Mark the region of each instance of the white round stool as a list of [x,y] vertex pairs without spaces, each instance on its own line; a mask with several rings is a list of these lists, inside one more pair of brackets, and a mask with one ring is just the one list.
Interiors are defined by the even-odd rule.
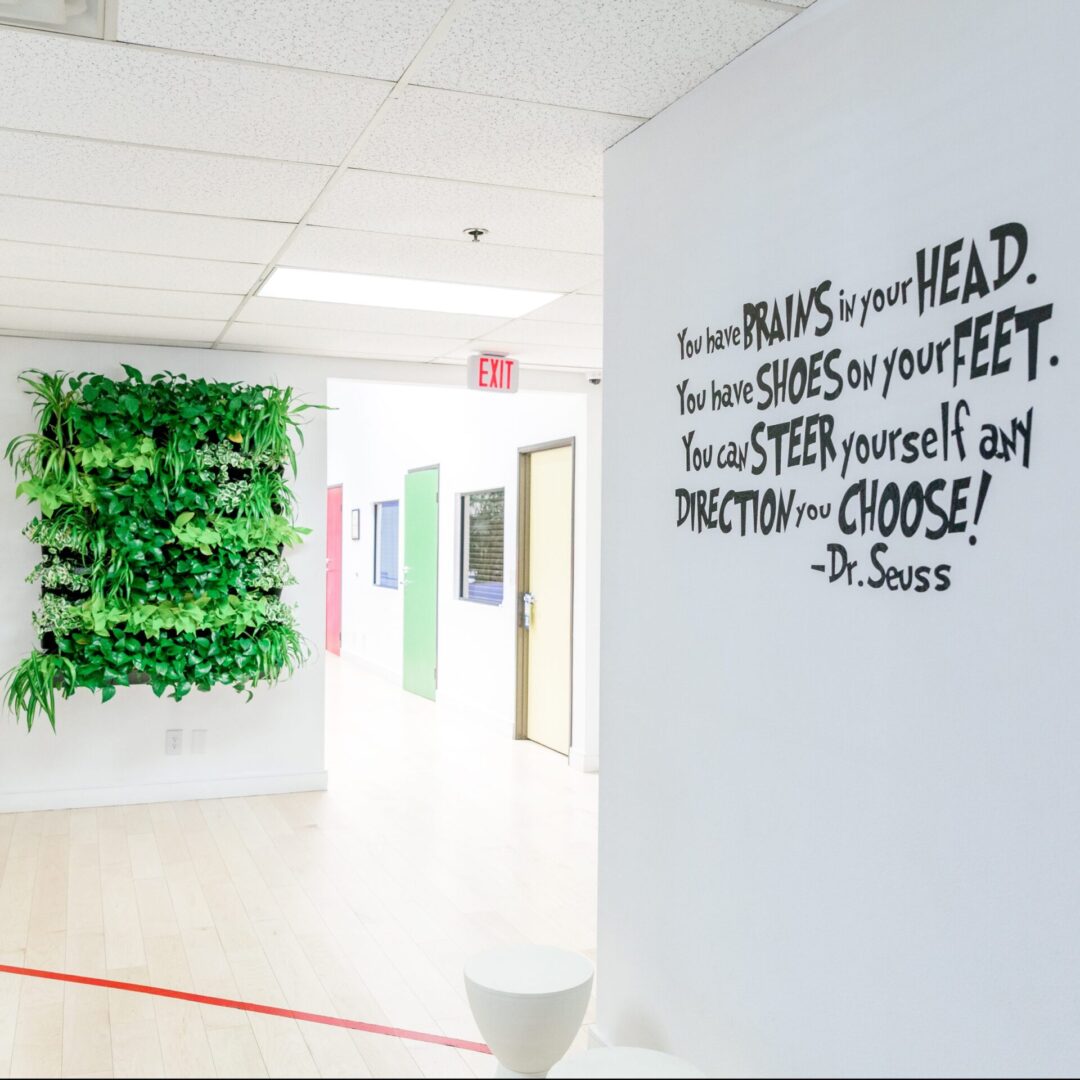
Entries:
[[468,998],[476,1023],[498,1062],[496,1077],[542,1077],[565,1054],[581,1026],[590,996],[594,973],[592,962],[578,953],[550,947],[518,946],[492,949],[468,960],[463,972]]
[[560,1062],[550,1072],[550,1077],[566,1080],[590,1080],[626,1078],[684,1078],[694,1080],[705,1075],[687,1062],[666,1053],[636,1047],[613,1047],[592,1050]]

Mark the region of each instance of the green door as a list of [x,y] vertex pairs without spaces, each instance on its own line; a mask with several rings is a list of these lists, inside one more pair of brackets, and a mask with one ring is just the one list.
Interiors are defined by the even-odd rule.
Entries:
[[403,689],[431,700],[435,700],[437,656],[437,585],[439,468],[433,467],[408,472],[405,479],[404,534],[404,648]]

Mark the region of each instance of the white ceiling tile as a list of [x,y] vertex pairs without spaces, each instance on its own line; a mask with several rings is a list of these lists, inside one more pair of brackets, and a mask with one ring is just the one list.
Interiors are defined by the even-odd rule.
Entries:
[[560,298],[526,316],[527,320],[532,320],[587,324],[601,326],[603,321],[603,306],[602,297],[581,293],[575,293]]
[[118,39],[181,50],[386,79],[397,80],[449,5],[449,0],[228,0],[187,0],[167,4],[156,0],[122,0],[119,6]]
[[116,206],[279,221],[298,221],[334,170],[327,166],[261,160],[106,143],[40,134],[0,130],[0,194],[14,195]]
[[237,321],[276,325],[362,331],[380,334],[399,334],[428,337],[471,338],[490,332],[504,323],[504,319],[481,316],[382,308],[357,305],[291,300],[254,296],[244,307]]
[[301,233],[282,261],[284,265],[473,284],[493,285],[533,290],[568,292],[595,276],[601,260],[600,256],[411,237],[308,226]]
[[258,325],[249,323],[234,323],[223,339],[223,344],[276,349],[299,353],[314,353],[380,359],[430,360],[463,344],[462,339],[366,333],[357,331],[304,327]]
[[651,117],[792,16],[789,11],[724,0],[536,0],[469,0],[416,74],[417,83],[523,100]]
[[289,224],[95,206],[0,195],[0,239],[78,247],[202,258],[265,263],[274,255],[291,230]]
[[385,83],[320,73],[260,66],[79,39],[60,34],[0,33],[0,91],[4,99],[3,125],[10,128],[233,154],[337,165],[391,88]]
[[126,314],[227,321],[240,301],[241,296],[198,292],[171,292],[148,288],[128,288],[115,286],[8,278],[0,278],[0,305],[59,309],[71,311]]
[[0,241],[0,276],[53,281],[117,285],[158,289],[203,292],[245,293],[255,281],[262,269],[260,265],[111,252],[4,241]]
[[312,223],[360,230],[444,238],[461,242],[465,228],[480,227],[490,230],[481,243],[594,253],[602,253],[602,201],[594,197],[351,169],[343,175],[310,219]]
[[[484,340],[483,348],[507,354],[525,364],[539,366],[580,370],[589,369],[598,370],[602,368],[602,350],[596,349],[534,344],[530,345],[517,344],[503,340]],[[473,342],[448,352],[441,359],[464,360],[478,349],[478,343]]]
[[582,111],[411,86],[389,106],[355,163],[367,169],[592,195],[602,195],[602,151],[638,126],[637,120]]
[[529,345],[527,346],[513,346],[508,350],[524,364],[557,368],[601,370],[603,365],[603,352],[598,349],[573,348],[563,346]]
[[146,342],[172,342],[207,345],[213,342],[223,327],[223,322],[53,310],[0,306],[0,335],[7,331],[36,332],[46,334],[60,334],[90,338],[98,337],[123,338]]
[[576,323],[543,322],[518,319],[502,326],[479,340],[486,342],[490,339],[512,344],[516,347],[532,345],[570,346],[576,348],[602,349],[602,327]]

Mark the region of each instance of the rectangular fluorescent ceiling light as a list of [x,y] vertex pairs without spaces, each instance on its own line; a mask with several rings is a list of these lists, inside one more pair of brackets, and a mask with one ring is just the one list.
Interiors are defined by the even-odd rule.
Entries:
[[259,296],[275,298],[337,303],[455,314],[469,314],[516,319],[547,304],[565,294],[499,287],[420,280],[342,272],[280,267],[274,269],[258,291]]

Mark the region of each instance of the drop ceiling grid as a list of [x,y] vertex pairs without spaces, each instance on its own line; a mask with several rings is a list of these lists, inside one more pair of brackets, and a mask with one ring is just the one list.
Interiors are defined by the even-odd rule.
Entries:
[[372,171],[353,168],[347,171],[310,219],[311,224],[365,231],[469,242],[463,230],[474,225],[489,229],[483,245],[514,246],[599,254],[602,250],[602,203],[599,198],[480,183]]
[[601,255],[503,246],[326,228],[319,226],[305,226],[281,261],[281,265],[306,268],[488,285],[563,293],[573,291],[597,275],[601,262]]
[[586,294],[582,290],[562,297],[523,317],[526,322],[535,320],[561,322],[573,322],[598,326],[603,325],[602,297]]
[[0,276],[39,280],[52,280],[76,283],[113,285],[181,291],[245,293],[261,268],[259,264],[206,261],[176,257],[86,250],[68,247],[0,241]]
[[653,116],[792,16],[791,10],[730,0],[635,0],[631,3],[602,0],[576,0],[572,3],[545,4],[530,0],[471,0],[426,61],[418,82],[423,85],[522,100],[639,116]]
[[375,171],[535,189],[581,195],[602,196],[602,151],[640,125],[643,119],[411,85],[389,107],[383,123],[376,128],[354,164]]
[[414,334],[381,334],[362,331],[307,327],[265,326],[252,323],[235,322],[225,330],[222,340],[225,345],[243,344],[267,347],[284,347],[302,350],[306,346],[323,351],[336,351],[372,358],[388,353],[398,356],[428,361],[460,346],[464,339],[428,337]]
[[0,130],[0,194],[136,209],[291,223],[299,219],[333,171],[325,166],[135,146],[130,144],[94,141],[46,134]]
[[143,287],[135,288],[120,286],[0,277],[0,306],[17,306],[29,309],[52,309],[86,313],[153,316],[225,321],[240,296],[226,293],[164,290]]
[[321,188],[273,257],[266,264],[261,275],[242,298],[223,329],[213,343],[212,348],[219,347],[243,313],[245,307],[257,292],[261,284],[277,266],[283,265],[283,259],[305,228],[308,221],[334,186],[345,175],[383,116],[409,82],[412,73],[436,44],[466,0],[450,0],[449,6],[424,38],[415,54],[405,67],[397,81],[371,117],[367,118],[350,144],[344,158]]
[[[390,235],[335,232],[307,224],[349,174],[345,166],[364,165],[372,155],[372,146],[393,120],[400,120],[403,103],[419,100],[432,104],[433,96],[412,94],[409,83],[466,5],[466,0],[455,0],[405,69],[397,85],[357,137],[344,162],[319,193],[271,263],[384,274],[569,292],[598,271],[599,257],[567,253],[533,252],[527,260],[513,259],[508,248],[499,253],[492,245],[465,256],[460,243],[438,247],[435,242],[421,244],[412,239],[404,253],[386,242],[401,239]],[[567,141],[565,130],[543,150],[545,164],[562,148],[565,166],[578,159],[599,164],[600,151],[615,138],[607,139],[591,153],[582,154],[571,137],[569,157],[565,148]],[[531,128],[537,127],[536,117],[559,118],[560,127],[582,131],[585,112],[572,109],[532,109]],[[258,289],[258,281],[241,301],[214,347],[237,338],[233,325],[244,322],[244,310]],[[512,112],[517,122],[507,127],[516,133],[522,129],[520,103],[510,103],[511,109],[500,116],[505,126]],[[436,143],[440,134],[446,147],[446,125],[426,126],[426,144]],[[619,136],[637,124],[639,119],[600,117],[601,122],[617,121]],[[458,94],[450,96],[458,106],[467,100],[471,109],[484,102],[490,112],[491,101]],[[542,158],[529,156],[530,174]],[[560,255],[558,268],[551,267],[553,254]],[[285,333],[271,330],[279,342]],[[547,264],[551,277],[544,277],[543,264]],[[274,267],[269,262],[261,281]],[[482,177],[496,182],[506,177]],[[447,95],[439,93],[438,99],[445,102]],[[528,186],[543,186],[530,179]],[[483,130],[491,129],[490,117]],[[384,167],[385,172],[400,171]]]
[[183,340],[209,343],[214,340],[224,323],[219,320],[179,320],[156,317],[78,312],[53,309],[46,311],[0,305],[0,325],[6,330],[46,330],[59,333],[77,333],[82,330],[95,335],[122,337],[134,331],[137,336],[148,336],[156,341]]
[[23,196],[0,195],[0,237],[16,241],[216,260],[266,263],[290,231],[288,223],[263,221],[105,206],[83,203],[39,199]]
[[[602,367],[602,347],[591,348],[572,345],[556,346],[570,352],[565,359],[577,362],[559,364],[551,360],[551,346],[537,341],[536,337],[552,331],[537,331],[534,327],[559,325],[565,328],[571,325],[569,318],[562,313],[567,311],[580,317],[586,313],[587,306],[600,298],[576,291],[567,293],[549,304],[523,317],[505,320],[461,345],[442,354],[436,361],[442,363],[463,363],[474,352],[512,352],[521,362],[568,370],[581,370],[584,366],[598,370]],[[593,324],[578,322],[578,330],[600,332],[601,322]],[[505,334],[524,339],[512,345]]]
[[602,369],[602,350],[561,346],[531,345],[511,348],[508,344],[500,350],[497,343],[481,342],[471,342],[444,353],[436,359],[445,362],[466,362],[470,354],[480,351],[495,351],[512,353],[521,363],[589,371]]
[[[689,61],[667,55],[655,66],[613,77],[643,34],[597,36],[603,54],[585,74],[571,58],[553,55],[551,31],[534,34],[535,10],[552,14],[551,4],[495,0],[332,0],[313,5],[190,0],[178,5],[122,0],[116,44],[0,28],[0,87],[10,105],[0,127],[0,329],[140,340],[264,349],[459,363],[472,348],[508,345],[525,361],[572,370],[600,367],[601,152],[655,112],[658,99],[709,65],[724,42],[710,41]],[[556,291],[567,295],[521,320],[482,319],[274,301],[252,295],[273,264],[294,264]],[[788,16],[754,0],[682,0],[695,20],[725,6],[743,9],[732,27],[775,25]],[[602,0],[557,6],[559,51],[572,52],[566,19],[601,28],[615,6]],[[499,22],[516,23],[524,54],[486,54],[479,74],[453,59],[460,48],[495,48],[509,30]],[[645,27],[667,0],[634,0]],[[475,246],[458,234],[471,224],[491,229],[491,237]],[[501,84],[507,70],[525,73],[514,85]]]
[[180,54],[53,34],[14,30],[0,35],[0,71],[10,90],[4,94],[4,127],[184,150],[212,151],[232,155],[337,166],[350,146],[349,129],[363,126],[373,115],[393,84],[286,68],[270,68],[192,54]]
[[[199,265],[218,263],[228,266],[247,265],[260,268],[265,264],[266,259],[229,257],[223,255],[215,258],[196,254],[176,254],[170,251],[164,253],[147,251],[141,243],[133,248],[114,246],[124,241],[119,238],[112,245],[60,242],[53,240],[0,240],[0,244],[10,243],[20,245],[20,249],[31,253],[32,260],[28,265],[28,270],[34,267],[33,255],[41,249],[55,248],[60,249],[51,256],[60,263],[65,259],[65,252],[88,252],[101,253],[106,264],[119,264],[115,256],[130,256],[135,259],[145,258],[149,265],[163,266],[168,259],[178,266],[184,262]],[[17,276],[35,279],[37,275],[29,273]],[[39,256],[44,260],[50,256],[42,249]],[[217,219],[226,222],[234,219]]]
[[283,299],[255,296],[244,309],[238,324],[251,322],[265,326],[281,326],[363,331],[386,334],[406,334],[467,340],[489,333],[504,323],[503,318],[345,304]]
[[[80,151],[83,158],[82,165],[92,165],[103,157],[109,157],[110,151],[114,150],[121,155],[121,168],[114,170],[129,175],[146,175],[145,169],[132,169],[127,167],[134,152],[157,151],[157,157],[165,167],[162,171],[168,171],[175,175],[182,170],[183,165],[190,167],[200,164],[206,165],[205,160],[201,162],[193,156],[178,158],[176,148],[144,148],[126,144],[120,144],[115,149],[106,141],[99,143],[88,141],[85,137],[75,142],[64,142],[54,141],[48,144],[37,143],[37,150],[45,149],[52,152],[51,156],[78,155]],[[599,248],[598,225],[599,216],[591,207],[595,203],[598,209],[599,199],[577,199],[563,197],[562,201],[565,206],[569,201],[588,205],[589,209],[582,214],[580,206],[571,210],[569,216],[571,220],[565,223],[561,239],[553,241],[549,238],[547,244],[557,250],[561,248],[570,249],[580,247],[594,251]],[[17,36],[31,43],[30,53],[35,52],[36,42],[46,41],[53,42],[60,40],[60,48],[101,48],[100,43],[73,41],[59,39],[54,35],[35,35],[31,33],[25,33]],[[69,169],[51,170],[53,176],[78,174],[82,187],[76,191],[54,191],[49,194],[83,194],[88,173],[93,177],[94,170],[83,167],[78,169]],[[538,213],[534,214],[534,230],[539,228],[538,218],[551,218],[552,214],[543,212],[558,204],[559,194],[549,196],[548,204]],[[528,234],[502,238],[515,243],[509,243],[503,246],[513,246],[517,243],[525,243],[534,242],[544,244],[544,240],[537,236]],[[133,284],[127,275],[110,276],[106,270],[97,277],[96,281],[117,282],[124,284]],[[216,204],[207,205],[189,204],[184,208],[188,213],[200,209],[223,211],[230,209]],[[119,243],[114,242],[112,246],[127,251],[132,249],[136,252],[142,250],[139,242],[124,241]],[[9,132],[0,132],[0,137],[7,135],[9,145],[15,143],[15,150],[19,149],[19,135],[29,133]],[[307,178],[310,189],[324,180],[325,172],[317,176],[309,171]],[[204,190],[212,188],[219,197],[223,187],[219,183],[198,185]],[[560,291],[572,288],[577,280],[572,282],[560,281],[555,283]],[[538,194],[542,198],[545,193],[530,191],[525,195],[525,199],[532,199],[535,205]],[[47,240],[54,243],[61,238],[71,245],[72,236],[58,237],[54,235]],[[489,282],[499,276],[496,272],[483,275],[482,281]],[[251,165],[257,166],[262,163],[257,160],[250,161],[242,160],[240,167]],[[137,194],[134,201],[153,204],[153,198],[142,198]],[[500,190],[496,185],[486,184],[482,188],[488,192]],[[209,168],[218,172],[219,176],[223,164],[215,162]],[[153,188],[155,195],[163,189],[156,182],[147,186]],[[18,161],[17,154],[8,155],[9,163],[13,165]],[[78,281],[86,277],[85,272],[72,274]],[[220,250],[214,254],[220,258],[232,253]],[[230,224],[240,224],[244,219],[229,218]],[[29,188],[36,193],[41,190],[40,185],[35,184]],[[233,157],[225,167],[227,169],[239,160]],[[193,186],[185,181],[181,186],[186,190],[190,190]],[[296,209],[282,216],[291,217],[297,216]],[[572,237],[585,236],[584,242],[578,242]],[[509,221],[513,215],[505,212],[503,218]],[[37,274],[43,271],[31,268],[31,274]],[[333,221],[332,215],[328,215],[324,220]],[[173,212],[170,205],[164,212]],[[418,178],[403,177],[405,181]],[[52,48],[52,44],[41,47]],[[0,186],[4,182],[0,178]],[[160,211],[143,211],[147,212],[162,212]],[[398,272],[410,273],[405,270]],[[53,136],[57,133],[48,133]],[[43,134],[42,138],[49,137]],[[455,97],[461,98],[462,94]]]
[[162,4],[159,0],[120,0],[117,27],[117,39],[151,46],[380,79],[396,82],[448,8],[451,0],[320,0],[316,3],[268,3],[264,0],[187,0],[183,3]]
[[514,347],[537,346],[602,349],[602,327],[576,323],[567,323],[519,319],[483,336],[479,340],[485,344],[492,343],[506,344]]
[[[115,39],[154,48],[392,81],[396,81],[448,7],[451,0],[320,0],[311,4],[252,0],[186,0],[182,3],[163,3],[159,0],[120,0]],[[482,21],[493,9],[498,22],[520,17],[521,8],[539,8],[539,17],[526,9],[540,29],[514,39],[502,26],[495,32],[519,47],[523,36],[547,45],[558,72],[563,96],[575,92],[570,104],[581,105],[581,87],[566,86],[566,70],[575,71],[563,55],[569,42],[610,44],[609,31],[622,38],[629,22],[636,21],[646,32],[631,42],[639,59],[645,47],[658,42],[670,50],[680,33],[695,44],[717,28],[721,43],[733,38],[729,28],[709,18],[720,4],[733,5],[735,0],[696,0],[682,4],[691,18],[678,19],[672,4],[648,0],[613,3],[608,0],[580,0],[555,7],[525,0],[471,0],[461,21],[460,36],[473,50],[492,46],[492,36]],[[612,73],[624,74],[634,53],[625,50],[611,61],[597,48],[575,72],[595,82]],[[780,20],[814,0],[737,0]],[[723,55],[723,45],[711,40],[697,45],[674,77],[675,86],[686,63],[700,62],[700,54]],[[499,54],[471,51],[457,66],[490,67]],[[648,72],[650,85],[670,86],[674,76],[661,70]],[[431,70],[447,69],[452,50],[436,52]],[[529,79],[517,79],[515,96],[522,96]],[[553,96],[549,87],[540,86],[538,101]],[[753,17],[744,6],[742,15]]]

